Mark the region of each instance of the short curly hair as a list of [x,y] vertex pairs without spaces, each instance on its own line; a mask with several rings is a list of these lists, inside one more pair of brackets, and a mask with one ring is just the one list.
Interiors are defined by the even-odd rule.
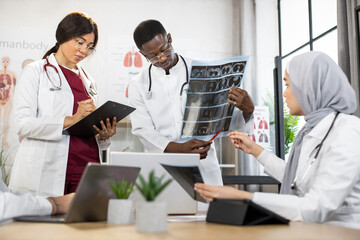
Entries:
[[166,36],[166,31],[162,24],[158,21],[156,20],[150,19],[148,20],[142,21],[136,28],[134,31],[133,36],[135,42],[138,48],[141,49],[143,45],[144,44],[151,40],[156,36],[160,34],[165,34]]

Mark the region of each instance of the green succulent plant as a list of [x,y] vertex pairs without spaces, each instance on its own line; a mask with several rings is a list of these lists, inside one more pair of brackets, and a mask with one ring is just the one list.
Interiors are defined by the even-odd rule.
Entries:
[[5,154],[5,150],[2,144],[1,143],[0,150],[0,167],[2,175],[2,179],[5,184],[8,185],[9,181],[10,174],[6,170],[7,155]]
[[285,132],[284,130],[285,138],[285,154],[288,154],[293,142],[294,142],[296,134],[297,134],[298,130],[299,116],[294,116],[290,114],[288,109],[284,104],[284,124]]
[[165,175],[159,178],[155,176],[154,170],[150,172],[148,181],[147,182],[141,174],[140,174],[138,180],[139,178],[139,181],[135,183],[136,187],[146,200],[147,201],[154,201],[157,196],[169,185],[172,180],[173,179],[169,179],[163,183],[162,183],[165,176]]
[[134,182],[131,182],[128,184],[127,180],[123,179],[121,183],[120,183],[116,180],[115,180],[109,184],[116,197],[119,199],[127,199],[133,190]]

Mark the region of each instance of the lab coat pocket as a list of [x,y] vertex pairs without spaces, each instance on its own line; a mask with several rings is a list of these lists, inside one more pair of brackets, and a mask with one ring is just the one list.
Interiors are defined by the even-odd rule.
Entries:
[[297,191],[298,196],[302,197],[303,196],[309,191],[314,183],[315,179],[317,174],[316,174],[319,164],[319,160],[315,158],[313,164],[305,167],[307,168],[304,172],[298,176]]
[[58,95],[58,91],[50,91],[49,89],[45,88],[41,88],[39,89],[38,102],[39,106],[38,107],[38,111],[39,115],[44,115],[42,114],[50,115],[51,117],[54,107],[54,101],[57,95]]
[[21,155],[21,161],[26,164],[30,165],[34,165],[35,161],[36,163],[35,159],[37,148],[36,146],[32,146],[23,144],[19,146],[18,153],[17,153],[20,157]]
[[22,144],[19,148],[17,153],[15,165],[16,166],[16,170],[13,174],[12,178],[14,178],[14,185],[23,187],[30,190],[34,190],[38,184],[41,171],[41,166],[42,164],[41,159],[37,159],[36,155],[37,149],[33,146],[25,146]]

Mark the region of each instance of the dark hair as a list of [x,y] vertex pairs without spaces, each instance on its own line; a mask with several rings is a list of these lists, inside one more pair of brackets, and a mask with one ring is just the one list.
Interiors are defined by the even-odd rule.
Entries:
[[142,21],[136,28],[134,31],[133,36],[135,42],[138,48],[141,49],[142,45],[153,39],[156,35],[162,34],[166,34],[166,31],[162,24],[158,21],[156,20],[150,19],[148,20]]
[[57,41],[54,47],[47,51],[43,58],[44,59],[52,53],[56,53],[60,45],[65,42],[74,38],[79,37],[83,35],[88,34],[93,32],[95,36],[94,43],[93,47],[96,47],[98,40],[98,30],[97,25],[92,19],[92,18],[83,13],[77,12],[72,12],[64,17],[57,27],[56,34],[56,39]]

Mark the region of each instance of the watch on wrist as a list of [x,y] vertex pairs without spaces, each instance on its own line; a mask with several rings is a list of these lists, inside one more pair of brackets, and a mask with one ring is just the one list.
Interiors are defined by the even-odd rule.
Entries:
[[109,142],[109,138],[105,139],[98,138],[99,142]]

